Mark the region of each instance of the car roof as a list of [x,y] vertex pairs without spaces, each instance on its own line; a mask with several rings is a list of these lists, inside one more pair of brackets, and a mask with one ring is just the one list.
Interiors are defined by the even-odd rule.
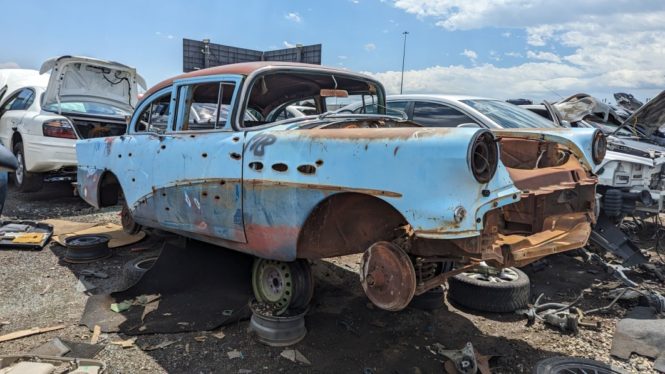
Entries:
[[191,78],[225,74],[242,75],[249,75],[260,69],[272,67],[277,68],[312,68],[334,72],[346,75],[366,76],[360,74],[356,74],[346,70],[327,67],[319,65],[290,62],[268,61],[259,61],[257,62],[251,62],[231,64],[213,67],[194,71],[182,74],[176,76],[162,81],[149,89],[143,97],[148,97],[153,93],[171,85],[176,80]]

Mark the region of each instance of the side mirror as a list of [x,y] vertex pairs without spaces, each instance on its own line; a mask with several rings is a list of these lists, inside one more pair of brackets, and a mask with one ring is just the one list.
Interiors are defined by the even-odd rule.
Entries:
[[479,127],[481,126],[476,123],[463,123],[456,126],[459,128],[481,128]]
[[565,120],[561,120],[560,123],[560,125],[564,127],[569,128],[573,127],[570,122]]

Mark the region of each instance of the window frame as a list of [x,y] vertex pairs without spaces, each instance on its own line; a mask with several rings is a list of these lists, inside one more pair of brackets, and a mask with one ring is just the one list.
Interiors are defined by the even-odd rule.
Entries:
[[[169,123],[167,132],[180,134],[222,132],[235,131],[232,126],[232,122],[238,109],[237,101],[241,87],[241,83],[243,78],[241,75],[212,75],[198,78],[191,78],[179,80],[174,80],[172,88],[172,96],[176,99],[173,107],[175,110],[172,114]],[[222,84],[226,83],[235,85],[231,100],[229,105],[230,109],[224,126],[216,128],[204,130],[181,130],[182,126],[182,121],[184,116],[185,102],[179,98],[180,89],[184,87],[186,93],[188,90],[188,86],[196,85],[204,83],[217,83]]]
[[[128,134],[135,135],[146,135],[150,134],[155,135],[163,135],[169,131],[173,115],[174,99],[172,91],[172,87],[167,87],[155,92],[146,98],[142,99],[140,103],[135,110],[130,122]],[[167,94],[171,94],[171,97],[169,107],[169,116],[165,130],[163,133],[148,130],[144,131],[137,131],[136,126],[140,117],[145,109]]]

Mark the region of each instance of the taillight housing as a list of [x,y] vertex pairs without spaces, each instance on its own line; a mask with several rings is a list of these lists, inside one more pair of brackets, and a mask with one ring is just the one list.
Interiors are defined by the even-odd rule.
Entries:
[[44,136],[60,138],[77,139],[74,129],[72,125],[68,120],[64,119],[52,119],[54,120],[49,120],[43,123],[42,127]]

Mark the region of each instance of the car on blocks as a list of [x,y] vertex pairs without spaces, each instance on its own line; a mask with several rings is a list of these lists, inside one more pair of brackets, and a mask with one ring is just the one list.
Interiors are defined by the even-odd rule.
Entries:
[[[360,281],[369,299],[381,309],[396,311],[406,308],[415,296],[434,292],[453,275],[481,268],[487,279],[520,278],[520,273],[503,271],[508,267],[524,265],[548,255],[585,246],[595,219],[595,170],[604,155],[604,142],[596,129],[510,129],[493,131],[477,128],[429,128],[385,113],[385,91],[381,84],[370,76],[314,65],[277,62],[256,62],[221,66],[188,73],[160,82],[146,93],[132,116],[127,134],[77,141],[79,195],[95,208],[121,204],[123,225],[128,232],[144,227],[157,228],[255,256],[252,279],[256,299],[273,307],[276,314],[308,305],[314,285],[308,260],[362,253]],[[353,100],[378,103],[377,114],[329,113],[328,109]],[[307,101],[315,105],[317,114],[276,121],[286,106]],[[217,106],[209,117],[193,116],[192,110],[203,103]],[[511,300],[513,306],[528,302],[528,288],[519,301]]]

